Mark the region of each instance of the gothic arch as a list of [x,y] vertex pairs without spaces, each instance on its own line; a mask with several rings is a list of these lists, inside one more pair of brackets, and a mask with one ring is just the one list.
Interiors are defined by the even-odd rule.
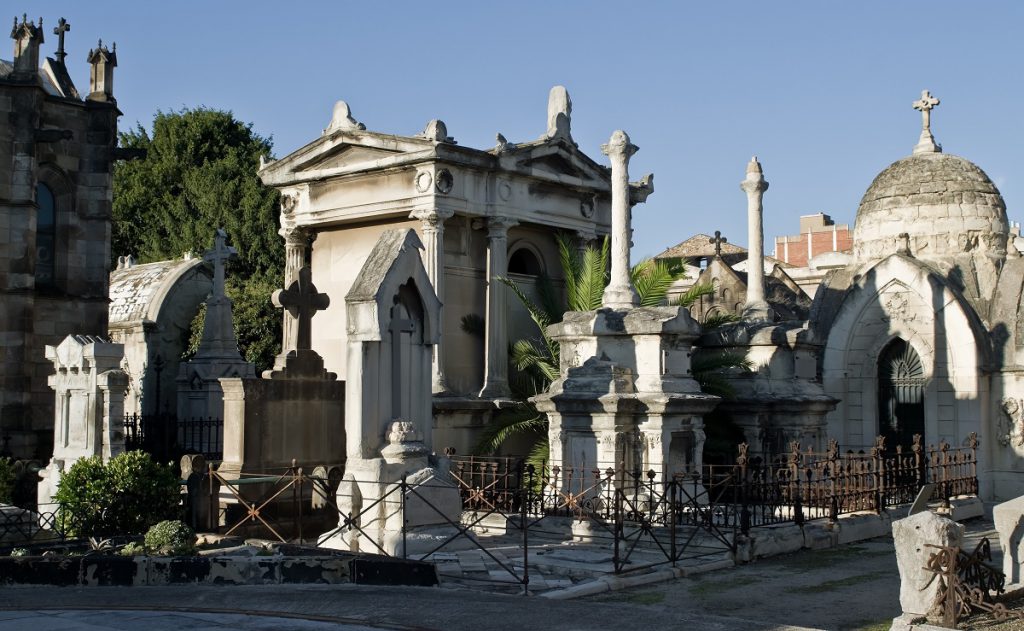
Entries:
[[51,248],[52,263],[51,278],[49,282],[39,283],[37,277],[37,287],[50,288],[58,291],[66,289],[70,240],[69,236],[73,215],[75,211],[74,198],[75,189],[70,179],[64,171],[52,163],[42,163],[37,170],[37,213],[43,210],[38,205],[43,194],[39,187],[45,187],[52,196],[53,224],[49,235],[38,233],[41,224],[37,223],[37,257],[42,256],[38,249],[47,247]]

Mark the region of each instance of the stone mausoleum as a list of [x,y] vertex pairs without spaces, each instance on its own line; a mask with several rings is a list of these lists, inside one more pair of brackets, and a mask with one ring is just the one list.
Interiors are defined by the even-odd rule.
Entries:
[[[413,228],[422,242],[424,264],[443,309],[439,342],[434,347],[432,374],[435,444],[467,454],[474,444],[478,430],[509,395],[508,340],[537,335],[534,323],[497,277],[509,277],[530,294],[543,274],[558,282],[561,277],[555,234],[569,234],[582,247],[610,232],[610,171],[580,150],[571,135],[572,103],[564,87],[556,86],[549,94],[546,131],[537,139],[516,143],[497,135],[497,145],[486,150],[459,146],[442,121],[432,119],[420,134],[400,135],[369,130],[354,118],[346,102],[337,102],[329,125],[318,139],[259,170],[264,182],[279,189],[282,195],[281,230],[287,249],[286,276],[291,277],[309,258],[314,284],[333,298],[330,307],[313,322],[313,347],[324,359],[326,368],[345,381],[348,371],[347,349],[351,328],[342,298],[348,293],[370,252],[386,229]],[[643,201],[654,187],[650,178],[629,185],[632,202]],[[483,322],[483,332],[474,331],[473,323]]]
[[80,64],[90,66],[88,90],[80,94],[65,63],[64,38],[71,25],[62,19],[51,30],[56,37],[56,53],[40,62],[45,32],[42,19],[35,23],[24,17],[15,20],[12,32],[13,61],[0,60],[0,163],[0,236],[0,450],[22,457],[46,457],[50,454],[54,419],[54,392],[46,383],[54,367],[44,354],[44,347],[58,345],[70,333],[105,336],[107,327],[113,161],[118,157],[116,148],[118,111],[113,90],[113,73],[117,62],[116,49],[99,44]]

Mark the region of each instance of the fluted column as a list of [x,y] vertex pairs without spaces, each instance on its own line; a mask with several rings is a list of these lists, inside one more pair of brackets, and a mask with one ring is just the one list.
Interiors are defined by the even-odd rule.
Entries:
[[506,318],[507,304],[507,288],[498,279],[507,276],[507,237],[508,229],[516,225],[517,221],[503,217],[492,217],[487,220],[488,240],[487,272],[487,296],[485,380],[479,397],[486,398],[506,397],[510,395],[508,384],[508,339]]
[[[423,259],[424,265],[435,292],[443,307],[445,300],[444,279],[445,273],[444,250],[444,222],[453,216],[454,212],[445,210],[425,210],[412,213],[412,217],[421,220],[421,233],[424,246]],[[432,392],[436,394],[448,391],[444,370],[444,330],[433,348],[432,371]],[[439,321],[444,323],[443,314]]]
[[[284,286],[287,287],[298,278],[298,271],[306,265],[307,255],[311,240],[310,233],[305,227],[291,226],[281,229],[279,233],[284,237],[286,258],[285,263]],[[296,318],[285,309],[283,315],[282,356],[286,355],[289,351],[298,349]]]
[[615,308],[629,308],[639,305],[639,297],[630,280],[630,225],[629,217],[630,209],[628,171],[628,160],[639,148],[630,143],[629,135],[618,129],[612,135],[608,143],[601,146],[602,152],[609,157],[612,166],[611,175],[611,203],[612,221],[611,244],[611,279],[603,294],[602,303],[604,307]]
[[748,267],[747,297],[743,313],[744,318],[750,320],[771,320],[770,309],[765,299],[763,236],[763,213],[762,198],[769,185],[764,179],[761,166],[755,155],[747,165],[746,176],[739,186],[747,193],[748,207]]

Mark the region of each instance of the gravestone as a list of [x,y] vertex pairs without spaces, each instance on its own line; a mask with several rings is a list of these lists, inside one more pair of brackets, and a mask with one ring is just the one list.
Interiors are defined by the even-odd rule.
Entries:
[[[223,377],[255,378],[255,365],[244,360],[239,352],[232,321],[232,302],[225,292],[225,263],[237,257],[237,249],[226,245],[227,233],[222,229],[217,229],[215,236],[214,247],[205,253],[204,260],[212,264],[214,272],[212,291],[207,301],[203,332],[200,344],[194,357],[180,366],[177,379],[177,408],[179,419],[210,418],[223,418],[223,391],[218,380]],[[201,450],[201,445],[190,444],[191,436],[186,432],[179,440],[179,444],[187,450],[194,448]]]
[[49,385],[55,391],[54,454],[48,466],[40,472],[39,503],[51,503],[62,473],[79,459],[100,455],[105,462],[124,451],[124,399],[128,384],[128,376],[121,368],[124,352],[124,345],[111,343],[104,338],[85,335],[70,335],[57,346],[46,346],[45,356],[54,364],[55,373],[48,378]]
[[[457,532],[449,523],[459,523],[462,507],[457,489],[448,478],[446,462],[432,453],[432,353],[439,334],[440,306],[419,253],[424,248],[413,230],[405,229],[384,231],[345,299],[348,319],[348,376],[346,382],[345,430],[348,449],[344,476],[336,494],[340,512],[358,517],[359,529],[347,529],[343,517],[338,529],[324,534],[319,542],[323,547],[395,554],[430,550]],[[404,478],[409,485],[403,489],[398,483]]]
[[893,521],[892,530],[900,579],[900,602],[903,615],[894,619],[893,629],[910,628],[911,621],[933,614],[939,594],[939,581],[934,573],[926,569],[930,556],[938,551],[934,546],[962,547],[965,526],[929,511],[925,511],[903,519]]
[[224,393],[224,452],[220,473],[227,478],[239,477],[243,472],[254,473],[286,469],[294,463],[308,471],[319,465],[336,466],[342,464],[345,455],[344,400],[345,387],[334,374],[325,370],[323,360],[309,345],[309,332],[312,317],[330,302],[325,294],[319,293],[312,281],[309,268],[303,266],[288,287],[273,294],[274,305],[294,312],[298,334],[298,346],[277,356],[274,370],[266,371],[261,378],[221,378],[220,383]]

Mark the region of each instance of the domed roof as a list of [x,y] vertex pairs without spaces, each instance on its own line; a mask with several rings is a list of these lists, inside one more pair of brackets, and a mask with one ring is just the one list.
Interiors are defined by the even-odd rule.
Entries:
[[854,253],[859,258],[881,258],[898,251],[900,233],[909,233],[911,251],[916,256],[929,258],[949,255],[985,253],[1005,257],[1009,227],[1004,200],[995,185],[981,169],[966,159],[957,156],[933,152],[916,154],[893,163],[876,177],[861,200],[854,226]]

